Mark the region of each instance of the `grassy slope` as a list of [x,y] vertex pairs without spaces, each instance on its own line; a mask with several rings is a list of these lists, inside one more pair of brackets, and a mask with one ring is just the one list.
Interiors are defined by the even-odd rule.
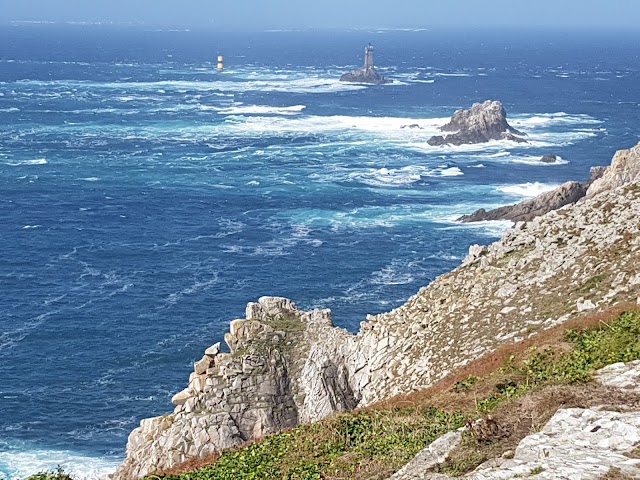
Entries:
[[437,437],[470,421],[491,414],[487,429],[472,430],[463,443],[438,470],[455,475],[467,471],[487,459],[507,453],[525,436],[543,425],[560,406],[625,405],[640,405],[639,399],[631,395],[613,391],[589,382],[593,371],[610,363],[640,359],[640,311],[612,312],[579,319],[570,324],[545,332],[526,342],[506,347],[466,367],[456,375],[425,391],[398,398],[355,412],[341,414],[314,424],[298,426],[242,448],[226,451],[217,457],[188,463],[164,476],[167,480],[311,479],[386,479]]

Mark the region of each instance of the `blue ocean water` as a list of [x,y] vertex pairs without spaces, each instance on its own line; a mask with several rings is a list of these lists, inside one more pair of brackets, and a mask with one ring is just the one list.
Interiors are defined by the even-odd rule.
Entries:
[[[0,477],[20,477],[59,464],[88,479],[111,471],[123,457],[126,437],[142,418],[171,411],[170,396],[185,387],[192,364],[207,346],[221,340],[230,320],[243,316],[245,304],[265,294],[292,297],[302,308],[331,307],[335,323],[355,332],[366,314],[391,310],[438,275],[458,265],[471,243],[488,243],[500,237],[506,223],[459,225],[454,219],[463,213],[525,199],[569,179],[585,179],[591,165],[608,164],[615,150],[638,143],[640,84],[639,32],[595,32],[511,31],[493,32],[369,31],[229,33],[43,25],[0,27]],[[426,142],[455,110],[489,98],[504,102],[512,125],[528,134],[528,144],[497,142],[476,146],[434,148]],[[338,83],[340,74],[360,65],[365,44],[374,43],[378,69],[396,82],[383,87]],[[547,152],[561,157],[555,165],[542,164],[538,159]],[[225,72],[215,72],[216,54],[225,54]]]

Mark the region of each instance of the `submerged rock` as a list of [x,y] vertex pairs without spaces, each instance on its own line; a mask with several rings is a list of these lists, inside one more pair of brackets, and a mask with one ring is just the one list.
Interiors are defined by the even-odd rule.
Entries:
[[435,146],[483,143],[492,140],[508,140],[516,142],[526,142],[521,136],[526,134],[511,127],[506,120],[506,111],[500,101],[488,100],[482,103],[474,103],[470,109],[464,110],[457,110],[453,115],[449,123],[441,127],[442,132],[456,132],[441,136],[433,136],[428,141],[429,145]]

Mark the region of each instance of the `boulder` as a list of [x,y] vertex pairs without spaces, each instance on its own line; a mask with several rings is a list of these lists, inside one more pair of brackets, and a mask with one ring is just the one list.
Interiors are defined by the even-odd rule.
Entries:
[[474,103],[470,109],[464,110],[457,110],[453,115],[449,123],[441,127],[442,132],[456,132],[441,136],[434,136],[428,141],[429,145],[436,146],[448,144],[455,145],[483,143],[493,140],[508,140],[516,142],[527,142],[522,137],[523,133],[511,127],[506,120],[506,111],[500,101],[488,100],[482,103]]
[[557,156],[553,154],[546,154],[542,156],[540,160],[543,163],[555,163],[557,160]]

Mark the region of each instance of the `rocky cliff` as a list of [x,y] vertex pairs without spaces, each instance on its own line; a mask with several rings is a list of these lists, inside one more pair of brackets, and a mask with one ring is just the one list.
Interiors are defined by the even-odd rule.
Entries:
[[523,201],[517,204],[504,206],[488,211],[480,209],[469,215],[464,215],[456,220],[464,222],[470,222],[494,220],[528,221],[535,217],[539,216],[567,205],[573,204],[585,197],[592,197],[603,191],[611,190],[629,183],[640,181],[640,144],[627,150],[619,150],[614,156],[610,167],[599,166],[591,168],[588,180],[583,183],[573,181],[565,183],[553,190],[539,195],[532,199]]
[[[367,317],[356,336],[333,326],[329,310],[301,311],[287,299],[266,297],[248,305],[244,319],[234,320],[225,338],[231,353],[221,353],[218,344],[210,348],[195,366],[187,388],[174,397],[174,413],[146,420],[130,434],[125,462],[114,475],[118,479],[138,478],[148,473],[172,467],[182,461],[228,447],[301,422],[317,420],[337,411],[362,406],[399,394],[411,392],[429,386],[452,371],[504,344],[522,339],[588,311],[602,310],[621,302],[637,302],[640,284],[640,223],[640,185],[628,184],[599,192],[570,207],[561,208],[526,223],[517,223],[501,240],[487,247],[473,246],[461,266],[433,281],[400,307],[388,313]],[[631,178],[620,171],[615,178]]]
[[488,100],[482,103],[474,103],[470,109],[457,110],[453,115],[450,122],[439,129],[444,132],[455,132],[442,136],[433,136],[428,141],[429,145],[436,146],[451,144],[456,145],[482,143],[492,140],[508,140],[516,142],[526,142],[521,136],[525,134],[511,127],[507,122],[507,114],[501,102]]

